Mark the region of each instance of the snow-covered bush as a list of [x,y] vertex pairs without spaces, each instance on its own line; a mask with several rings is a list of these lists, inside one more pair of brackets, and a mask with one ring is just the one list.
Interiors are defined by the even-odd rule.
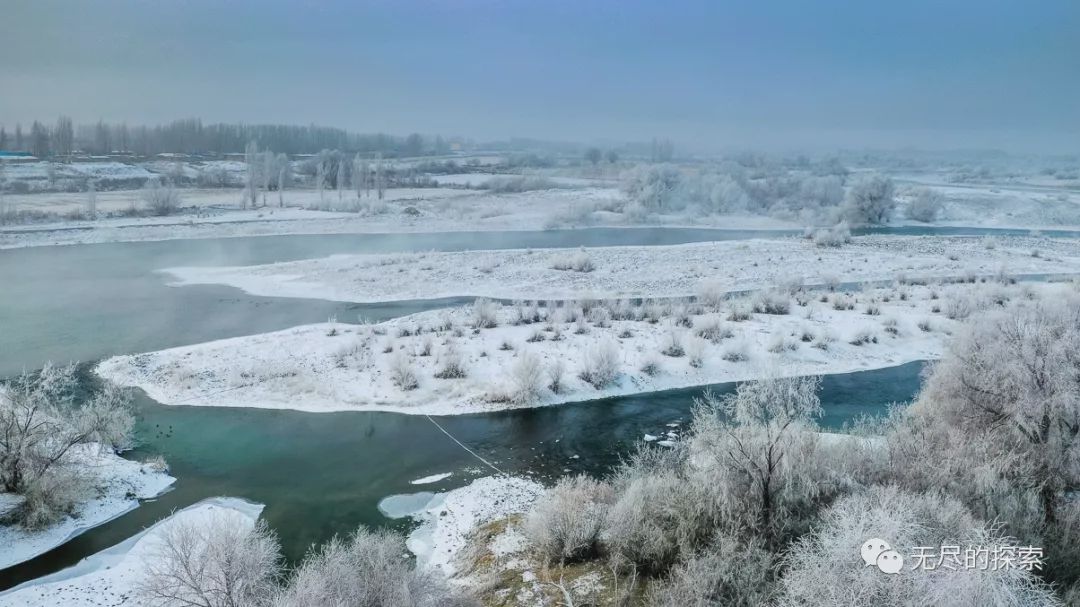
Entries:
[[942,210],[944,206],[944,197],[939,191],[928,188],[919,188],[912,196],[907,208],[907,217],[913,220],[927,223],[935,221]]
[[985,568],[913,567],[906,561],[901,575],[885,575],[874,566],[867,566],[861,556],[861,546],[870,538],[882,538],[902,556],[913,555],[916,547],[937,546],[987,547],[1015,545],[1014,540],[1000,535],[996,528],[980,522],[957,500],[935,494],[908,493],[893,487],[876,487],[860,493],[841,498],[825,512],[822,525],[796,542],[785,557],[785,573],[781,576],[779,606],[852,604],[853,592],[857,592],[855,602],[866,605],[895,603],[900,596],[905,604],[970,606],[995,605],[1007,607],[1060,605],[1051,588],[1032,573],[1017,567],[997,569]]
[[573,271],[585,273],[595,271],[595,265],[591,258],[586,251],[583,249],[575,253],[569,254],[561,254],[554,257],[551,262],[551,268],[556,270],[565,271]]
[[673,328],[668,333],[667,337],[661,350],[661,354],[671,357],[681,357],[686,353],[683,344],[682,336],[678,331]]
[[700,553],[674,567],[664,579],[650,585],[646,597],[646,605],[654,607],[722,605],[726,607],[758,607],[769,603],[772,593],[774,581],[775,558],[757,543],[746,544],[734,538],[722,534],[717,537]]
[[440,357],[441,368],[435,373],[435,377],[439,379],[459,379],[467,377],[467,371],[461,356],[456,347],[452,344],[448,344],[444,349]]
[[544,371],[541,365],[539,358],[530,352],[523,352],[511,369],[511,401],[519,405],[528,405],[538,401],[544,389]]
[[761,291],[756,294],[753,301],[752,308],[753,312],[757,313],[775,315],[787,315],[790,311],[790,296],[786,293],[779,291]]
[[335,537],[307,555],[273,603],[274,607],[305,607],[317,605],[397,606],[408,607],[451,606],[468,604],[451,592],[446,583],[436,572],[418,569],[410,563],[404,541],[399,535],[388,531],[369,531],[361,527],[346,539]]
[[711,315],[701,320],[697,325],[695,332],[696,335],[713,343],[718,343],[724,339],[729,338],[733,336],[733,331],[724,325],[720,318],[714,315]]
[[498,324],[497,314],[500,306],[497,303],[485,298],[479,298],[474,301],[472,308],[472,324],[473,328],[480,329],[495,328]]
[[419,381],[409,357],[404,352],[399,351],[390,362],[389,374],[392,382],[399,388],[404,391],[409,391],[419,387]]
[[143,558],[145,573],[137,582],[137,591],[140,597],[150,605],[172,606],[177,605],[204,605],[208,607],[223,607],[243,605],[269,605],[275,593],[281,558],[277,539],[264,521],[260,521],[252,528],[244,528],[223,511],[212,514],[206,520],[180,520],[167,523],[160,540],[154,544],[152,551]]
[[610,485],[583,475],[562,478],[536,502],[525,518],[523,530],[532,547],[545,561],[570,562],[597,556],[599,537],[614,493]]
[[876,173],[859,177],[848,191],[846,197],[844,205],[844,212],[847,219],[855,226],[879,224],[888,222],[895,208],[894,189],[893,181],[889,178]]
[[594,346],[586,352],[579,375],[582,380],[599,390],[605,388],[614,382],[618,375],[619,356],[617,347],[608,341]]
[[152,180],[146,185],[142,191],[142,198],[149,211],[155,215],[163,216],[168,215],[176,211],[180,205],[180,195],[177,189],[170,184],[163,185],[159,180]]
[[548,376],[548,388],[555,394],[559,394],[564,390],[565,363],[560,359],[556,359],[549,367],[547,372]]
[[829,228],[820,228],[811,232],[811,238],[814,244],[819,247],[839,247],[851,241],[851,233],[847,221],[842,221]]
[[722,305],[726,298],[726,290],[723,284],[718,281],[707,281],[700,284],[698,288],[697,299],[698,302],[712,309],[717,309]]
[[696,337],[691,337],[687,339],[685,349],[689,365],[693,368],[698,368],[702,367],[704,363],[705,341]]
[[678,206],[678,195],[683,183],[683,176],[675,165],[665,164],[657,165],[640,165],[627,172],[623,177],[623,190],[631,201],[639,205],[648,211],[655,211],[662,212],[671,210]]

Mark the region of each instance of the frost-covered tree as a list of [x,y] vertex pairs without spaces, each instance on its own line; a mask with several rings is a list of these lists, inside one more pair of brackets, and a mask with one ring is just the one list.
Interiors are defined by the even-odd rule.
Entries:
[[586,149],[584,156],[585,160],[594,166],[598,165],[603,156],[602,152],[599,148],[591,147]]
[[25,372],[0,389],[0,490],[35,497],[28,500],[28,506],[36,511],[23,513],[24,520],[43,525],[48,522],[66,505],[54,499],[65,489],[56,482],[73,463],[80,446],[97,443],[110,448],[128,446],[133,420],[126,394],[110,386],[86,398],[76,395],[78,384],[75,365],[57,366],[48,364],[37,374]]
[[860,177],[851,187],[847,193],[844,205],[844,211],[848,220],[855,225],[882,224],[888,222],[895,208],[894,189],[893,181],[888,177],[875,173]]
[[951,344],[950,355],[935,365],[912,411],[950,434],[951,440],[976,443],[982,458],[996,462],[998,472],[1016,486],[1037,495],[1043,524],[1054,524],[1066,495],[1080,489],[1080,302],[1074,299],[1060,302],[1026,305],[1014,304],[1003,311],[993,311],[970,319]]
[[292,169],[290,159],[283,153],[277,154],[276,163],[277,184],[279,203],[279,207],[284,207],[284,191],[292,183]]
[[628,172],[624,178],[623,189],[631,200],[650,212],[660,212],[671,210],[675,205],[676,199],[683,182],[683,176],[675,166],[667,164],[648,166],[639,166]]
[[137,582],[137,593],[149,605],[164,607],[261,607],[271,605],[276,592],[281,558],[278,540],[263,520],[248,529],[238,524],[231,512],[213,512],[206,520],[180,520],[166,522],[161,537],[144,558],[145,574]]
[[6,223],[8,214],[7,201],[5,197],[7,169],[7,162],[6,158],[0,158],[0,226]]
[[92,220],[97,219],[97,202],[96,181],[90,178],[87,182],[87,217]]
[[384,165],[384,161],[380,152],[376,158],[374,177],[375,187],[378,199],[383,201],[386,187],[386,169]]
[[914,220],[927,223],[935,221],[937,217],[944,207],[944,197],[939,191],[928,188],[919,188],[912,196],[907,208],[907,217]]
[[71,118],[66,116],[60,116],[57,121],[57,124],[52,134],[53,138],[53,148],[56,154],[69,162],[73,148],[74,140],[74,130]]
[[613,149],[611,149],[606,152],[605,157],[609,164],[616,164],[619,160],[619,155],[617,151]]
[[34,121],[31,128],[30,135],[30,151],[32,155],[42,160],[46,160],[50,154],[50,139],[48,129],[38,121]]
[[257,144],[253,141],[249,141],[245,148],[245,187],[242,208],[255,207],[257,202],[258,178],[260,160]]
[[694,419],[694,433],[690,448],[701,461],[710,461],[714,486],[725,487],[723,492],[730,501],[722,506],[737,519],[744,514],[757,533],[772,545],[788,522],[785,518],[790,509],[803,506],[818,490],[819,480],[811,475],[810,460],[817,443],[814,420],[822,412],[818,395],[819,377],[769,377],[763,380],[740,383],[733,394],[720,398],[709,392],[697,401]]

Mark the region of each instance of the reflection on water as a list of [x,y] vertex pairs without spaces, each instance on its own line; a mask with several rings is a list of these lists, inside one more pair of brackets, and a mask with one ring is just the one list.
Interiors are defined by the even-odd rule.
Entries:
[[[264,516],[278,533],[288,559],[299,559],[308,545],[365,524],[406,528],[408,520],[392,521],[379,512],[378,503],[385,496],[419,492],[409,481],[438,473],[455,472],[449,479],[421,487],[423,491],[443,491],[492,472],[455,444],[423,417],[386,413],[342,413],[308,414],[293,411],[162,406],[144,397],[138,401],[140,416],[138,432],[144,443],[132,457],[161,453],[167,458],[178,481],[173,491],[28,563],[0,572],[0,589],[65,567],[88,555],[119,542],[176,509],[210,496],[235,496],[266,504]],[[511,474],[528,474],[544,482],[570,472],[606,473],[642,441],[644,434],[661,434],[671,429],[667,424],[688,422],[692,399],[703,390],[698,388],[629,396],[545,408],[436,418],[440,425],[487,460]],[[861,414],[880,414],[889,403],[908,401],[917,390],[922,362],[893,368],[829,376],[822,380],[821,395],[825,410],[822,424],[833,429]],[[731,390],[733,385],[721,384],[710,388],[720,394]]]

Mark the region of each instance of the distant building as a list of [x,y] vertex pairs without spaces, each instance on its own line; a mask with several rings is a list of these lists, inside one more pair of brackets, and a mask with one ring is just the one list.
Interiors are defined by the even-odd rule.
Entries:
[[19,151],[10,151],[0,150],[0,159],[2,159],[9,163],[29,163],[38,162],[39,159],[27,152]]

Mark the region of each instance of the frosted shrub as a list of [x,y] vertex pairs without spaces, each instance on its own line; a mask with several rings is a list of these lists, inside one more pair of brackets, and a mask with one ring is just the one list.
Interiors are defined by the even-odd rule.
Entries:
[[441,368],[435,375],[436,378],[443,379],[456,379],[465,378],[467,374],[464,364],[458,351],[452,344],[448,344],[441,356]]
[[595,307],[588,313],[588,319],[590,323],[599,328],[610,328],[611,318],[610,312],[605,307]]
[[659,362],[654,359],[648,359],[643,362],[640,368],[641,372],[650,377],[658,375],[660,372],[660,367]]
[[548,367],[548,388],[555,394],[561,394],[564,389],[565,364],[561,359],[557,359]]
[[757,607],[768,604],[772,594],[775,564],[774,557],[757,543],[746,544],[734,538],[719,534],[701,553],[674,567],[663,580],[650,584],[646,596],[646,605],[653,607],[689,606],[700,607],[720,605],[727,607]]
[[544,388],[544,372],[538,357],[530,352],[523,352],[511,370],[511,380],[512,386],[511,401],[519,405],[528,405],[537,401],[540,397]]
[[693,368],[698,368],[702,367],[704,362],[705,342],[698,338],[692,337],[687,340],[686,351],[689,365]]
[[408,356],[403,352],[398,352],[391,361],[389,370],[391,381],[399,388],[404,391],[409,391],[419,387],[419,381]]
[[614,344],[606,342],[595,346],[586,352],[578,377],[598,390],[611,385],[618,376],[618,351]]
[[858,589],[859,604],[890,604],[902,596],[905,604],[968,607],[991,605],[1006,607],[1059,605],[1052,590],[1034,574],[1019,568],[986,569],[937,567],[931,570],[906,566],[900,575],[883,575],[877,567],[867,566],[861,558],[861,545],[869,538],[886,538],[892,548],[902,555],[911,555],[916,547],[949,545],[989,547],[1015,545],[1015,540],[1001,536],[994,528],[979,521],[957,500],[939,495],[910,493],[891,487],[876,487],[861,493],[841,498],[826,511],[819,527],[793,544],[785,558],[785,571],[780,581],[779,606],[851,604],[852,589]]
[[812,240],[815,245],[819,247],[839,247],[850,242],[851,238],[850,229],[846,221],[843,221],[830,228],[820,228],[814,231],[812,235]]
[[675,330],[673,329],[669,331],[663,348],[660,353],[670,357],[680,357],[684,355],[685,351],[682,342],[682,336]]
[[851,345],[859,346],[872,343],[877,343],[878,339],[875,333],[870,328],[864,328],[857,331],[849,341]]
[[794,351],[798,350],[798,342],[795,341],[783,335],[777,334],[770,339],[767,349],[770,353],[781,353],[789,351]]
[[748,320],[752,317],[753,308],[752,305],[744,300],[733,300],[731,303],[731,307],[726,320],[733,322],[740,322]]
[[480,298],[474,301],[472,308],[472,324],[473,328],[480,329],[493,328],[498,325],[497,315],[499,304],[485,298]]
[[717,309],[722,305],[726,298],[726,292],[723,284],[718,281],[707,281],[698,286],[697,301],[702,304],[712,309]]
[[854,300],[846,294],[837,294],[832,301],[832,306],[834,310],[843,311],[853,310],[855,306]]
[[335,537],[307,555],[273,603],[275,607],[305,607],[318,605],[394,606],[415,607],[467,605],[460,597],[455,597],[437,573],[418,569],[411,565],[403,539],[391,531],[368,531],[362,527],[346,538]]
[[616,487],[618,495],[609,511],[601,540],[608,553],[630,561],[646,573],[664,573],[684,555],[690,553],[709,527],[707,521],[697,515],[705,505],[699,488],[671,471],[625,470]]
[[178,191],[170,184],[163,185],[156,179],[149,182],[142,192],[142,198],[149,211],[155,215],[163,216],[168,215],[176,211],[180,205],[180,196]]
[[573,562],[596,557],[598,550],[598,541],[609,508],[615,494],[609,485],[583,475],[562,478],[539,498],[525,518],[523,529],[532,549],[546,561]]
[[777,291],[764,291],[758,293],[754,299],[752,310],[756,313],[775,315],[787,315],[790,311],[790,297],[785,293]]
[[912,197],[907,209],[907,217],[913,220],[927,223],[935,221],[937,217],[944,207],[944,197],[939,191],[926,188],[919,188]]
[[725,346],[721,356],[723,360],[730,362],[743,362],[749,360],[749,355],[748,348],[745,343],[740,341],[741,342],[730,343]]
[[223,607],[235,605],[268,605],[275,591],[281,558],[277,539],[264,521],[258,521],[253,528],[244,528],[226,511],[218,510],[203,520],[177,520],[164,523],[160,539],[142,560],[145,570],[142,577],[136,580],[136,592],[147,603],[153,605],[206,605],[212,607]]
[[595,271],[595,265],[591,258],[586,251],[583,249],[575,253],[559,255],[553,258],[551,264],[552,269],[563,271],[573,271],[585,273]]
[[729,338],[733,336],[733,331],[729,328],[723,325],[722,321],[717,316],[713,315],[706,318],[700,321],[695,331],[696,335],[713,343],[718,343],[724,339]]

